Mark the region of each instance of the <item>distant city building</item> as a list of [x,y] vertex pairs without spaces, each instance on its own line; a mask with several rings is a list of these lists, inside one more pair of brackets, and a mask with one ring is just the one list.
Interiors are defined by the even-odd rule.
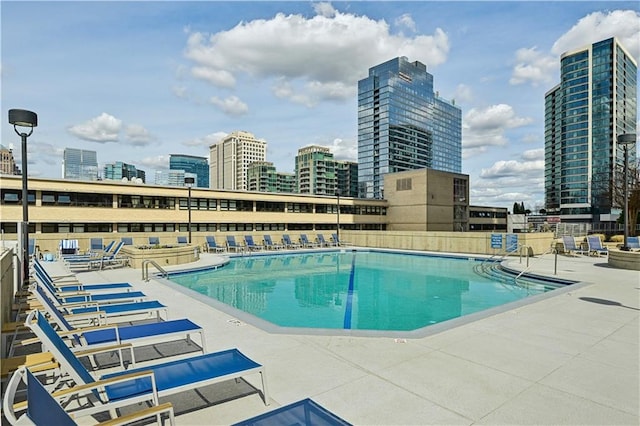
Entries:
[[183,170],[187,173],[191,173],[197,175],[197,185],[194,187],[209,188],[209,164],[206,157],[202,157],[178,154],[170,154],[169,167],[170,170]]
[[330,195],[335,195],[337,186],[336,162],[329,148],[313,145],[305,147],[299,149],[295,161],[295,173],[297,185],[297,192],[303,194]]
[[21,174],[19,169],[16,165],[12,150],[8,148],[3,145],[0,145],[0,174],[17,175]]
[[291,193],[295,192],[295,175],[291,173],[278,172],[272,162],[254,162],[249,165],[247,171],[247,183],[249,191],[287,193]]
[[350,197],[358,197],[358,163],[349,161],[344,161],[336,160],[337,186],[337,190],[341,196]]
[[[615,207],[620,207],[612,195],[615,187],[621,187],[621,172],[624,159],[624,148],[617,143],[617,134],[636,133],[637,117],[637,63],[622,45],[614,37],[562,54],[560,64],[560,83],[545,94],[545,208],[548,215],[559,215],[562,222],[589,222],[595,224],[614,221],[617,217]],[[636,159],[636,148],[633,144],[629,150],[629,158]]]
[[406,57],[398,57],[369,69],[369,76],[358,82],[358,137],[359,191],[361,198],[383,198],[384,174],[414,169],[428,168],[456,173],[461,173],[461,111],[454,103],[441,99],[433,87],[433,75],[427,72],[426,65],[416,61],[410,63]]
[[185,178],[190,177],[194,178],[194,183],[193,187],[197,187],[198,182],[198,178],[197,174],[185,172],[184,170],[158,170],[155,174],[155,179],[154,183],[157,185],[166,186],[178,186],[185,187]]
[[146,174],[143,170],[139,170],[133,165],[118,161],[114,163],[109,163],[104,166],[103,173],[103,180],[122,180],[125,178],[130,181],[133,181],[139,178],[142,182],[146,182]]
[[242,131],[235,131],[228,135],[221,141],[210,146],[210,187],[213,189],[248,190],[247,173],[249,165],[256,162],[262,162],[266,161],[266,153],[267,143],[263,140],[256,139],[254,135],[248,132]]
[[98,180],[98,168],[97,155],[96,151],[76,149],[74,148],[65,148],[63,156],[63,179],[77,180],[96,181]]

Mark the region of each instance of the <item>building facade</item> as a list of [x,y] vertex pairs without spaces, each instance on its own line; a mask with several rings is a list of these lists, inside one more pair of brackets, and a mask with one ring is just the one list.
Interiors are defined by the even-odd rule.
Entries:
[[135,181],[139,179],[142,183],[146,183],[146,173],[142,170],[137,169],[136,166],[118,161],[118,162],[106,164],[103,170],[103,179],[108,180],[121,180],[125,179],[131,181]]
[[3,145],[0,145],[0,174],[16,175],[21,174],[17,166],[13,155],[13,151]]
[[297,192],[303,194],[333,195],[336,193],[337,183],[336,162],[329,148],[315,145],[304,147],[299,149],[295,161],[295,174],[296,178]]
[[176,170],[160,170],[156,171],[154,181],[155,185],[185,187],[185,178],[189,177],[194,179],[193,187],[198,187],[198,176],[193,173],[188,173],[181,169]]
[[353,197],[358,197],[358,163],[354,162],[337,160],[336,163],[337,185],[337,190],[342,196]]
[[242,131],[235,131],[228,135],[221,141],[210,146],[210,188],[215,189],[244,190],[248,190],[247,177],[247,170],[250,164],[257,162],[266,161],[266,155],[267,143],[263,140],[256,139],[254,135],[248,132]]
[[184,170],[185,173],[192,174],[197,176],[195,187],[208,188],[210,180],[209,176],[210,170],[208,161],[206,157],[202,157],[180,154],[170,154],[169,165],[169,170]]
[[[636,133],[637,113],[637,63],[616,38],[611,38],[562,54],[561,59],[561,82],[545,94],[545,207],[548,214],[560,216],[562,222],[589,222],[598,226],[603,223],[615,221],[620,204],[614,195],[615,189],[621,187],[621,175],[624,159],[624,148],[617,143],[617,134]],[[629,150],[630,158],[636,158],[636,145]]]
[[76,149],[74,148],[65,148],[63,156],[63,179],[73,180],[98,181],[98,168],[97,155],[96,151]]
[[434,92],[433,77],[427,70],[425,65],[417,61],[410,63],[406,57],[398,57],[369,69],[369,76],[358,82],[358,132],[359,196],[365,198],[383,198],[384,174],[416,169],[429,168],[456,173],[461,173],[461,111],[454,103],[443,100]]
[[247,171],[247,190],[251,191],[266,192],[279,192],[277,186],[277,174],[275,166],[272,162],[254,162],[249,165]]
[[425,168],[384,175],[385,195],[388,202],[387,215],[388,224],[387,229],[391,231],[439,231],[462,232],[469,231],[469,175],[454,173]]

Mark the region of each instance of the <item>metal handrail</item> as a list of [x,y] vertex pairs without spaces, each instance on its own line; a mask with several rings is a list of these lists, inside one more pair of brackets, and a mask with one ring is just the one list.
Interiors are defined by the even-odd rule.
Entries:
[[157,268],[160,272],[162,277],[167,278],[168,278],[168,272],[165,270],[157,263],[153,260],[149,259],[145,259],[142,263],[142,279],[147,282],[151,279],[149,279],[149,274],[148,270],[149,268],[149,264],[151,264]]
[[549,250],[544,253],[538,258],[537,258],[535,262],[533,262],[529,265],[527,263],[527,267],[520,272],[514,279],[516,281],[531,268],[534,264],[542,259],[545,255],[553,253],[556,250],[553,246],[549,248]]

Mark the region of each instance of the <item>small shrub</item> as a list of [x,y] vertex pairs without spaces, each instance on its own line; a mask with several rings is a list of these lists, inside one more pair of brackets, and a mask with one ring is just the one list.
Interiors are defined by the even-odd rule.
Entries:
[[618,243],[622,243],[624,239],[624,236],[622,235],[613,235],[612,237],[611,235],[610,241],[613,242]]

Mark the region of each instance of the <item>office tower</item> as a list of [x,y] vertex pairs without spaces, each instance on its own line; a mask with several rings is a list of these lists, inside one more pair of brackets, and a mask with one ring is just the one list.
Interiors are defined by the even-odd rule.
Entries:
[[305,147],[299,149],[295,161],[295,173],[298,193],[322,195],[335,195],[337,186],[336,163],[329,148],[313,145]]
[[348,197],[358,197],[358,163],[349,161],[344,161],[336,160],[337,186],[337,192],[339,192],[341,196]]
[[21,174],[15,162],[12,150],[8,148],[3,145],[0,145],[0,174],[16,175]]
[[136,166],[119,161],[114,162],[116,163],[111,163],[105,164],[103,171],[103,180],[123,180],[123,178],[129,181],[135,181],[139,178],[141,182],[146,182],[146,176],[145,172],[136,168]]
[[453,101],[449,102],[440,98],[433,88],[433,75],[427,72],[426,65],[416,61],[410,63],[406,57],[398,57],[369,69],[369,77],[358,81],[358,131],[359,195],[364,198],[383,198],[384,174],[414,169],[429,168],[456,173],[461,173],[461,111]]
[[63,178],[73,180],[85,180],[94,181],[98,180],[98,170],[97,155],[96,151],[84,150],[72,148],[65,148],[63,156]]
[[185,172],[184,170],[156,170],[155,177],[154,181],[155,185],[170,186],[178,186],[182,187],[186,186],[185,183],[185,178],[189,177],[194,178],[194,182],[193,187],[198,187],[198,178],[197,174]]
[[209,165],[206,157],[202,157],[178,154],[170,154],[169,169],[172,170],[184,170],[185,172],[197,175],[197,184],[193,185],[196,187],[205,188],[209,188]]
[[276,171],[276,192],[281,193],[296,193],[296,181],[294,173],[282,172]]
[[242,131],[235,131],[228,135],[221,141],[210,146],[210,188],[215,189],[247,190],[247,172],[248,166],[252,163],[262,161],[266,161],[266,151],[267,145],[266,141],[256,139],[254,135],[248,132]]
[[[624,148],[617,143],[616,135],[636,132],[637,108],[637,63],[620,43],[614,37],[562,54],[560,62],[560,83],[545,94],[545,206],[548,214],[559,214],[563,222],[579,222],[597,224],[615,220],[615,208],[620,206],[612,195],[615,189],[621,187],[621,172],[624,161]],[[636,158],[636,149],[634,144],[629,150],[630,158]]]
[[247,171],[247,190],[251,191],[266,192],[277,192],[276,168],[272,162],[254,162],[249,165]]

